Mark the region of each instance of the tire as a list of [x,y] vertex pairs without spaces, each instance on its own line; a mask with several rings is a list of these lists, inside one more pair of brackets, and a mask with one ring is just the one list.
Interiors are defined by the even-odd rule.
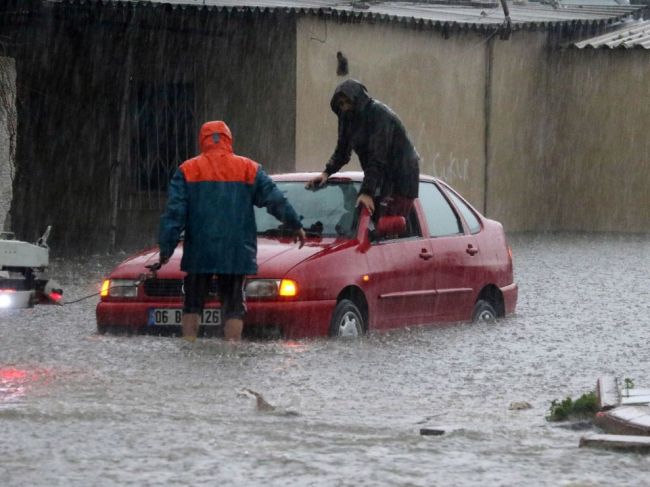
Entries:
[[330,325],[330,337],[357,337],[362,336],[365,332],[365,325],[362,313],[352,300],[344,299],[337,303],[333,313]]
[[497,314],[494,308],[488,301],[482,300],[478,300],[475,305],[472,316],[472,321],[476,323],[494,323],[497,318]]

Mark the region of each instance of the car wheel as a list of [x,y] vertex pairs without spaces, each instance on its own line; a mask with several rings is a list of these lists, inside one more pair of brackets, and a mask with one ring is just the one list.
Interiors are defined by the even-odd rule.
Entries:
[[355,303],[346,299],[344,299],[338,302],[334,310],[330,326],[330,336],[335,337],[357,337],[363,335],[365,328],[363,317]]
[[497,318],[497,314],[494,308],[488,301],[482,300],[477,300],[472,316],[472,321],[482,323],[491,323],[495,322]]

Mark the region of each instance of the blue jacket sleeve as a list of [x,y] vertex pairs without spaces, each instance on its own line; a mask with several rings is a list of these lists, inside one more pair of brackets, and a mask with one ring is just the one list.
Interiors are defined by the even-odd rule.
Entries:
[[303,228],[300,219],[292,206],[268,175],[267,176],[260,166],[255,179],[253,203],[258,207],[266,207],[268,212],[284,224],[291,229],[296,229]]
[[159,236],[160,258],[167,258],[171,256],[180,238],[180,234],[185,228],[188,204],[187,195],[187,184],[184,175],[180,169],[177,169],[170,183],[168,193],[168,199],[165,211],[161,218],[159,232]]

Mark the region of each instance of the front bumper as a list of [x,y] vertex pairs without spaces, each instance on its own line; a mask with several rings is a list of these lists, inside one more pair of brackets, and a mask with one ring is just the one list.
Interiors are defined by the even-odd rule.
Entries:
[[[250,301],[246,303],[247,311],[244,321],[245,332],[267,327],[275,327],[279,328],[284,338],[298,338],[327,336],[333,310],[336,303],[335,299],[334,300],[272,302]],[[96,307],[96,314],[98,329],[115,328],[137,332],[158,331],[161,327],[148,325],[148,314],[150,308],[164,308],[177,309],[182,308],[182,303],[158,302],[154,301],[140,302],[114,301],[101,301]],[[207,302],[205,308],[219,308],[219,303]]]

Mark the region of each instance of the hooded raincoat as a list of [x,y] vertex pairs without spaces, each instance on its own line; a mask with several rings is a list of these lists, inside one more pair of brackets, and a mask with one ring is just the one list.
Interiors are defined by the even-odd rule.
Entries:
[[233,154],[231,131],[223,121],[206,122],[201,128],[199,137],[200,155],[185,162],[177,169],[170,183],[167,206],[160,223],[159,242],[161,259],[171,256],[180,238],[181,231],[185,231],[181,269],[187,273],[256,274],[257,233],[253,205],[264,208],[290,229],[300,229],[301,225],[298,215],[270,178],[255,161]]
[[[328,175],[335,173],[350,160],[352,149],[358,156],[365,176],[359,192],[375,197],[378,189],[380,196],[401,196],[412,200],[418,196],[419,171],[420,157],[409,138],[405,128],[398,116],[386,105],[370,97],[364,85],[355,80],[347,80],[339,85],[336,89],[330,103],[332,109],[338,118],[338,139],[336,148],[327,165],[325,171]],[[351,112],[340,112],[338,105],[339,94],[343,94],[353,102],[354,108]]]

